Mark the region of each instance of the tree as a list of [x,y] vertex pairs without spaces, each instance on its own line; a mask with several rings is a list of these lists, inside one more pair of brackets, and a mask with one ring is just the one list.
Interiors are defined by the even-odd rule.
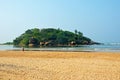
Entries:
[[83,36],[83,33],[79,31],[78,34],[78,36]]
[[75,34],[79,33],[77,32],[79,31],[75,30]]
[[39,44],[39,40],[33,37],[29,39],[29,44],[33,44],[34,46],[38,46]]
[[20,41],[19,45],[22,46],[27,46],[29,43],[29,38],[24,38]]

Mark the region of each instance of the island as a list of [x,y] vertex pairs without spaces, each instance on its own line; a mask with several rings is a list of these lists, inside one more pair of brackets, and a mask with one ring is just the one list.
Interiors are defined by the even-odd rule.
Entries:
[[41,29],[36,28],[32,29],[29,29],[25,31],[26,32],[22,34],[15,39],[13,41],[13,45],[16,46],[27,46],[31,47],[38,46],[46,47],[57,46],[74,46],[81,45],[85,45],[100,44],[98,43],[93,41],[89,38],[84,36],[82,32],[76,30],[73,32],[69,31],[65,31],[61,29],[47,28]]

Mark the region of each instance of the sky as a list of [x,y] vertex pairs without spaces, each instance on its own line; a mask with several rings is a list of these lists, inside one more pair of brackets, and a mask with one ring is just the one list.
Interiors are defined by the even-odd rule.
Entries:
[[41,29],[44,28],[59,28],[64,30],[73,31],[76,29],[84,34],[84,36],[91,38],[93,41],[102,42],[120,42],[120,0],[0,0],[0,43],[2,43],[12,41],[23,33],[28,29],[37,28]]

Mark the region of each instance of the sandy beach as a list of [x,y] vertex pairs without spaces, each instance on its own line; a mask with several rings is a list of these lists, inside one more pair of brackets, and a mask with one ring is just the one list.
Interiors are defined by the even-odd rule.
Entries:
[[114,52],[59,52],[53,51],[55,52],[47,51],[23,51],[25,52],[19,51],[0,51],[0,80],[120,80],[120,52],[112,53]]

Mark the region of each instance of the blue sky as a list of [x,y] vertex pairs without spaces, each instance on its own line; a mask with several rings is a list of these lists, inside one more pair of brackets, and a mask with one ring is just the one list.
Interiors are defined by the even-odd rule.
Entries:
[[74,31],[76,29],[79,31],[83,32],[84,35],[90,38],[95,41],[102,42],[120,42],[120,0],[0,0],[0,43],[11,41],[23,33],[25,30],[33,28],[60,28],[64,30]]

